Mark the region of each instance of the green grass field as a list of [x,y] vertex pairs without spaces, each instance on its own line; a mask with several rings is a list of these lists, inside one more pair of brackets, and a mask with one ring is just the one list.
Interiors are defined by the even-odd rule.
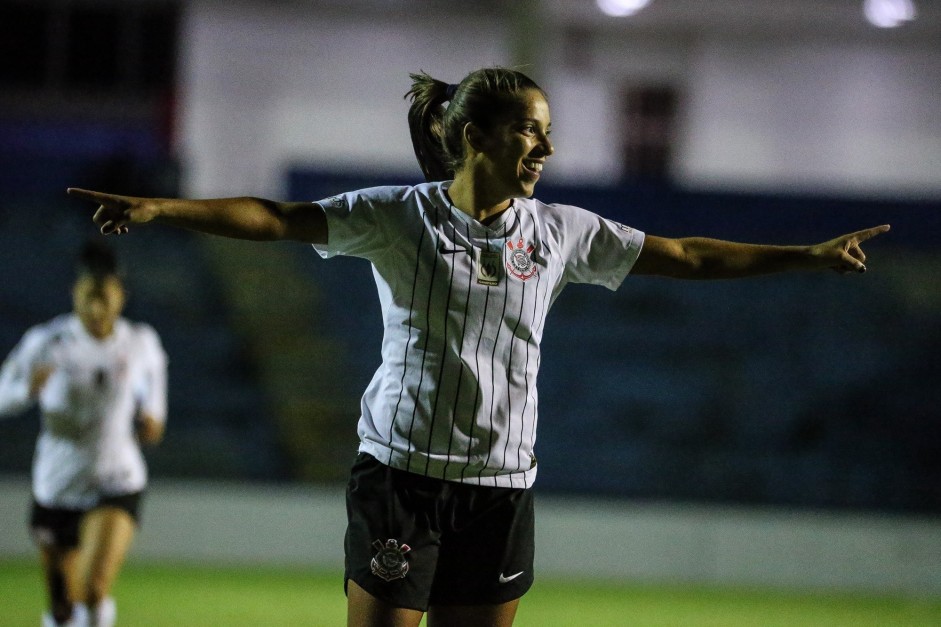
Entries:
[[[785,626],[908,627],[941,625],[941,600],[840,594],[787,593],[755,589],[633,585],[540,579],[522,602],[516,623],[518,627],[630,626],[657,627],[764,627]],[[345,603],[339,573],[253,567],[230,568],[158,565],[133,561],[127,565],[114,592],[119,604],[119,625],[132,627],[281,626],[329,626],[345,624]],[[45,597],[37,564],[23,560],[0,562],[0,625],[7,627],[36,627]]]

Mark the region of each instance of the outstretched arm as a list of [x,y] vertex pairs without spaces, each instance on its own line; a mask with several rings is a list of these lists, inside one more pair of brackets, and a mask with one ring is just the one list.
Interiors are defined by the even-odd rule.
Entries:
[[687,238],[673,239],[647,235],[642,250],[631,273],[689,279],[711,279],[736,278],[787,271],[832,269],[842,273],[853,272],[866,272],[865,257],[860,244],[890,229],[888,224],[840,236],[820,244],[805,246],[777,246],[739,243],[705,238]]
[[93,219],[103,234],[122,234],[128,232],[129,225],[146,223],[152,221],[173,226],[232,238],[254,240],[278,240],[285,239],[322,244],[327,242],[327,224],[323,211],[314,203],[298,203],[280,202],[250,197],[197,200],[131,197],[69,187],[67,191],[71,196],[90,201],[99,205]]

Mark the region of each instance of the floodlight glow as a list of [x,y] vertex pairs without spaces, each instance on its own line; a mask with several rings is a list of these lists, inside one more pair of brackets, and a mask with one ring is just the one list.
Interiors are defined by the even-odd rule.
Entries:
[[624,17],[632,15],[636,13],[648,5],[651,0],[596,0],[597,5],[602,12],[609,16],[616,17]]
[[912,0],[864,0],[863,10],[866,18],[872,25],[881,28],[895,28],[904,22],[914,20],[916,12]]

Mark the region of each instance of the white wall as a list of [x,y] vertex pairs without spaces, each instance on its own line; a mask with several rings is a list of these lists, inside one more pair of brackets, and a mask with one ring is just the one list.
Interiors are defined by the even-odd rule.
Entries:
[[[783,508],[767,509],[645,504],[631,502],[537,497],[536,576],[778,587],[796,589],[849,590],[918,595],[941,595],[941,520],[935,518],[789,511]],[[280,487],[227,483],[154,481],[143,504],[143,524],[130,558],[181,563],[295,565],[342,570],[345,504],[342,490],[300,486]],[[29,500],[28,477],[0,476],[0,559],[33,555],[26,528]]]
[[[684,110],[675,174],[681,183],[697,186],[818,190],[873,195],[934,196],[941,191],[941,49],[922,40],[829,38],[824,35],[757,37],[728,34],[597,30],[573,44],[563,18],[545,15],[538,33],[526,33],[534,67],[551,95],[557,152],[550,165],[547,180],[598,183],[612,180],[619,173],[617,95],[625,82],[666,80],[680,87]],[[367,168],[377,171],[417,173],[406,125],[408,73],[420,69],[454,82],[474,68],[495,64],[512,65],[517,42],[504,17],[481,11],[397,13],[385,18],[381,13],[318,9],[305,2],[268,4],[248,1],[195,0],[187,5],[184,18],[179,140],[182,158],[191,169],[187,192],[200,196],[243,193],[283,195],[283,169],[294,161],[325,169]]]
[[499,22],[484,15],[475,20],[426,15],[411,21],[396,18],[385,21],[356,22],[348,18],[323,15],[299,5],[288,11],[281,5],[205,1],[191,4],[186,13],[183,43],[183,91],[180,134],[184,160],[193,170],[188,192],[201,196],[243,193],[281,195],[281,169],[295,160],[326,169],[366,168],[397,173],[414,170],[420,177],[412,152],[406,118],[408,106],[403,97],[410,85],[407,73],[423,70],[444,80],[458,81],[471,68],[507,62],[506,37]]
[[941,192],[941,62],[941,48],[898,50],[817,41],[801,44],[782,42],[741,44],[731,47],[715,40],[702,45],[693,59],[684,145],[678,165],[681,179],[698,186],[728,185],[750,188],[773,187],[798,187],[859,193],[916,195]]

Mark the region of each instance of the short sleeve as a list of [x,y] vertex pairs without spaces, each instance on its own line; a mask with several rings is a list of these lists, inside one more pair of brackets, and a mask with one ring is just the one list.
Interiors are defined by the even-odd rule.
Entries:
[[313,244],[314,249],[324,258],[340,255],[369,258],[384,247],[388,237],[390,214],[393,201],[387,188],[373,188],[336,195],[316,202],[324,211],[327,220],[328,234],[326,244]]
[[168,359],[156,331],[148,325],[140,324],[137,327],[143,363],[142,377],[138,384],[137,395],[140,406],[141,412],[160,422],[165,422],[167,414],[167,373]]
[[643,232],[585,210],[573,207],[565,207],[560,215],[565,216],[564,225],[560,233],[566,264],[564,275],[566,282],[594,284],[616,290],[630,272],[642,249],[645,236]]

